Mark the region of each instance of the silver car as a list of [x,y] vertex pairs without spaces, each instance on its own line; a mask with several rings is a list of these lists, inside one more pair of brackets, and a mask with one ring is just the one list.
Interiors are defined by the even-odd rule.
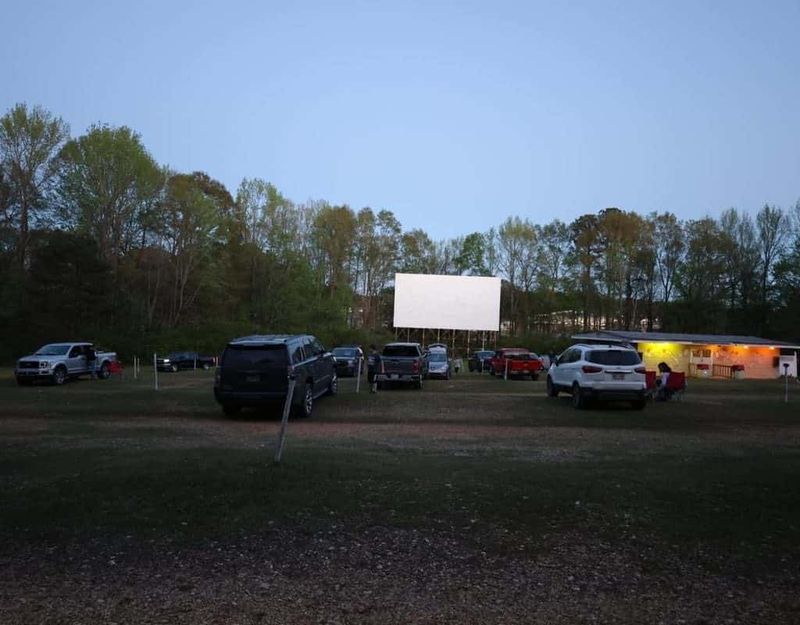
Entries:
[[449,379],[451,375],[451,364],[446,350],[439,348],[435,348],[430,350],[428,357],[428,376]]

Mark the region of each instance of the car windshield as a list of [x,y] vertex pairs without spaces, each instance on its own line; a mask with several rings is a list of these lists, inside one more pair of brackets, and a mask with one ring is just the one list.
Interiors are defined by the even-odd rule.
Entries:
[[352,348],[336,348],[332,350],[333,355],[337,357],[354,358],[357,354],[356,349]]
[[429,360],[432,362],[446,362],[447,358],[446,353],[440,352],[431,352]]
[[525,352],[526,353],[506,353],[506,357],[512,360],[529,360],[533,358],[533,354]]
[[414,345],[386,345],[383,350],[383,356],[390,357],[418,357],[419,353],[418,348]]
[[630,350],[593,350],[588,352],[586,359],[590,362],[603,365],[636,365],[642,363],[637,352]]
[[66,355],[69,350],[70,346],[69,344],[49,344],[44,346],[34,353],[36,355],[49,356]]
[[223,356],[223,367],[227,368],[256,370],[273,369],[277,367],[286,368],[288,364],[286,347],[282,345],[260,345],[256,346],[246,345],[229,345]]
[[183,358],[183,354],[178,352],[174,352],[169,354],[168,354],[166,358],[170,360],[178,360],[182,358]]

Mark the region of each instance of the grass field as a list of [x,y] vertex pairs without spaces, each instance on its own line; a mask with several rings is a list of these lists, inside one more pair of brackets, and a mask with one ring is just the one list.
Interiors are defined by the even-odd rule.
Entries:
[[199,371],[160,376],[161,391],[152,390],[152,378],[74,381],[63,387],[16,387],[8,370],[0,374],[0,623],[799,623],[800,613],[800,385],[794,384],[788,405],[780,381],[691,381],[684,402],[652,403],[642,412],[616,405],[575,412],[566,397],[546,400],[542,382],[508,381],[470,374],[448,381],[429,381],[423,391],[405,390],[354,394],[354,380],[342,380],[339,397],[320,399],[310,420],[291,420],[283,464],[272,464],[279,423],[278,414],[245,413],[238,419],[223,418],[211,395],[212,373]]

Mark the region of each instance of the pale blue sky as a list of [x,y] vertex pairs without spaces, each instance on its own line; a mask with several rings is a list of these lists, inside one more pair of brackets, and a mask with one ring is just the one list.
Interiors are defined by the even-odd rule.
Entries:
[[133,127],[157,160],[181,171],[204,170],[234,191],[243,177],[267,178],[292,200],[316,199],[393,210],[405,228],[422,227],[435,239],[485,230],[514,214],[543,224],[557,217],[566,220],[610,206],[642,212],[671,210],[684,219],[715,215],[730,206],[754,212],[765,202],[788,207],[800,196],[800,1],[618,2],[205,2],[0,0],[4,25],[0,46],[0,111],[20,101],[41,105],[64,118],[77,136],[95,121]]

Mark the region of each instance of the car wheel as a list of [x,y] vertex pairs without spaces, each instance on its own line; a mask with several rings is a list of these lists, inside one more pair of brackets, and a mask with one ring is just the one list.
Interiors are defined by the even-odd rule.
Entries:
[[581,391],[580,387],[576,381],[572,386],[572,404],[574,408],[578,409],[582,409],[586,407],[587,403],[586,399],[583,395]]
[[554,385],[550,376],[548,376],[546,380],[546,393],[548,397],[552,397],[554,398],[558,396],[559,392],[558,388]]
[[177,373],[179,369],[179,368],[177,364],[173,363],[170,368],[170,369],[173,373]]
[[531,373],[531,380],[533,381],[537,381],[539,377],[539,374],[537,373]]
[[631,405],[633,409],[637,410],[641,410],[645,408],[647,402],[644,398],[640,400],[636,400],[631,402]]
[[488,374],[494,376],[495,374],[495,372],[492,366],[489,366],[487,369]]
[[58,366],[54,371],[52,376],[52,380],[53,384],[58,385],[63,385],[67,378],[67,373],[66,369],[62,366]]
[[223,404],[222,407],[223,413],[227,416],[234,416],[238,415],[241,411],[241,406],[237,405],[229,404]]
[[208,371],[211,367],[209,363],[206,362],[202,364],[202,369],[206,371]]
[[328,395],[333,396],[338,393],[338,376],[334,373],[332,376],[327,392]]
[[295,407],[295,414],[300,417],[307,418],[311,416],[313,409],[313,385],[310,383],[306,383],[303,391],[302,400],[300,404]]
[[101,366],[97,374],[98,378],[104,380],[108,379],[111,376],[109,364],[105,361]]

